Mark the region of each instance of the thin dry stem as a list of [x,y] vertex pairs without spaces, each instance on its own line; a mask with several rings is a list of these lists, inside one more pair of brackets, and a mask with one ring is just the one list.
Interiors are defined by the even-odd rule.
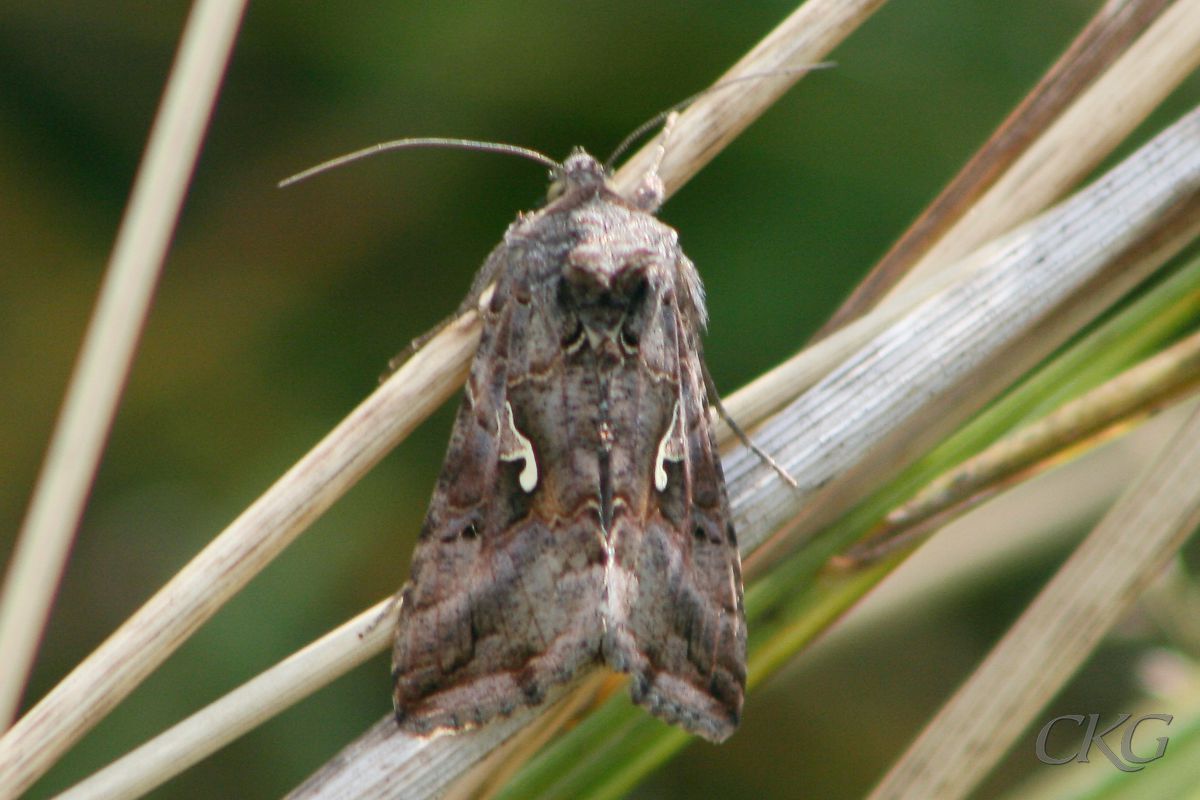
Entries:
[[[993,243],[955,264],[897,292],[889,293],[878,306],[760,376],[737,392],[722,400],[730,416],[748,428],[759,423],[780,410],[831,372],[834,368],[880,333],[912,311],[918,304],[962,281],[973,271],[993,260],[999,248]],[[716,417],[717,435],[720,442],[731,440],[732,435],[723,419]]]
[[974,205],[970,213],[942,237],[900,282],[901,286],[930,271],[936,271],[1047,207],[1071,188],[1116,147],[1177,85],[1200,64],[1200,0],[1176,0],[1109,70],[1092,84]]
[[7,727],[17,707],[123,387],[189,179],[242,14],[244,0],[207,0],[197,4],[190,16],[116,241],[101,290],[16,546],[0,602],[0,729]]
[[1105,70],[1148,25],[1170,4],[1165,0],[1108,0],[1047,73],[885,255],[813,337],[820,340],[873,307],[940,238],[1035,140],[1099,73]]
[[[713,84],[741,81],[737,91],[719,91],[703,94],[681,113],[674,127],[669,148],[663,156],[659,171],[668,197],[695,174],[804,75],[803,67],[811,67],[819,62],[883,4],[885,0],[807,0]],[[644,176],[649,173],[658,155],[656,141],[651,141],[625,163],[612,180],[621,193],[630,197]]]
[[1018,481],[1023,481],[1058,463],[1063,457],[1073,457],[1127,431],[1131,426],[1171,404],[1183,401],[1200,381],[1200,333],[1192,335],[1032,423],[1007,436],[929,484],[907,503],[892,511],[868,541],[847,555],[851,561],[860,562],[876,559],[900,546],[905,546],[976,507]]
[[[756,432],[756,440],[792,474],[802,478],[802,492],[759,499],[748,532],[779,531],[746,564],[748,573],[764,568],[773,559],[792,550],[892,477],[1145,277],[1193,235],[1200,207],[1200,109],[1188,114],[1091,186],[1005,237],[993,260],[933,297],[857,351],[821,381]],[[735,505],[740,491],[752,491],[770,475],[739,452],[727,460],[726,474]]]
[[440,332],[436,347],[421,350],[272,486],[0,739],[0,796],[18,795],[82,734],[107,713],[212,614],[460,385],[464,366],[478,342],[478,327],[472,313]]
[[387,613],[394,605],[390,599],[373,606],[268,670],[119,759],[59,796],[60,800],[93,800],[135,797],[147,792],[384,649],[391,637],[391,625],[380,623],[380,615]]
[[963,798],[983,779],[1039,711],[1073,675],[1103,637],[1128,610],[1200,523],[1200,413],[1197,409],[1135,486],[1115,505],[958,692],[935,717],[873,792],[871,798]]
[[466,800],[492,797],[534,756],[573,721],[578,720],[588,708],[598,706],[615,689],[624,688],[624,677],[595,670],[581,679],[566,696],[502,746],[493,751],[449,787],[444,800]]

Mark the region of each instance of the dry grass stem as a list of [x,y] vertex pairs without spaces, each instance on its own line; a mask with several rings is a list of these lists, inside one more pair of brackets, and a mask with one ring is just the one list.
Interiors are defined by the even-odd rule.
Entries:
[[918,276],[942,267],[1044,209],[1070,189],[1118,145],[1180,82],[1200,65],[1200,0],[1176,0],[1109,70],[1095,81],[972,207],[971,212],[946,233],[902,279],[901,286]]
[[[758,499],[740,540],[751,549],[769,532],[780,531],[746,563],[752,572],[817,532],[947,434],[1152,271],[1164,255],[1184,246],[1195,223],[1200,177],[1200,110],[1191,112],[1086,189],[1005,237],[991,262],[926,301],[852,355],[825,378],[758,430],[756,440],[792,474],[803,477],[801,491]],[[755,493],[772,475],[739,451],[725,461],[734,506],[742,502],[739,492]]]
[[[993,260],[1001,248],[989,245],[945,269],[887,296],[874,308],[755,379],[749,384],[723,400],[723,404],[733,419],[748,428],[761,422],[784,407],[831,372],[834,368],[884,330],[912,311],[918,304],[958,283],[975,270]],[[716,418],[718,441],[728,441],[732,435],[723,419]]]
[[1099,73],[1105,70],[1148,25],[1169,5],[1168,0],[1108,0],[1036,86],[884,256],[813,338],[820,340],[873,307],[936,242],[1006,170]]
[[243,0],[206,0],[197,4],[190,16],[114,246],[98,298],[6,576],[0,607],[0,729],[6,728],[16,710],[113,419],[176,220],[240,20],[244,4]]
[[449,787],[443,800],[463,800],[492,797],[534,756],[573,721],[579,719],[589,707],[598,706],[607,696],[611,688],[624,688],[624,679],[613,681],[617,676],[596,671],[582,677],[580,681],[567,691],[563,699],[540,715],[526,727],[500,747],[490,753]]
[[[701,96],[681,113],[675,125],[659,172],[669,197],[786,92],[804,74],[795,70],[817,64],[883,4],[885,0],[807,0],[713,84],[717,85],[751,76],[757,79],[740,82],[736,90],[712,92]],[[614,184],[623,194],[630,194],[650,169],[657,155],[658,141],[651,141],[624,164],[614,177]]]
[[969,679],[935,717],[873,792],[871,798],[964,798],[981,781],[1039,711],[1053,697],[1159,573],[1200,522],[1200,412],[1196,410],[1142,478],[1114,506]]
[[77,739],[131,691],[183,641],[421,421],[456,389],[462,379],[462,367],[475,349],[479,334],[471,314],[439,333],[436,347],[426,347],[410,360],[271,487],[0,739],[0,795],[19,794]]
[[1068,457],[1072,457],[1128,430],[1136,422],[1188,397],[1200,381],[1200,333],[1192,335],[1080,397],[1002,439],[929,484],[911,500],[890,513],[870,540],[847,555],[854,561],[870,561],[939,528],[996,495],[1015,482],[1025,480]]
[[380,615],[392,609],[392,601],[386,600],[375,605],[217,701],[149,741],[60,795],[60,800],[93,800],[137,797],[149,791],[382,650],[391,639],[391,614],[381,621]]
[[450,778],[461,776],[484,760],[527,726],[541,713],[553,713],[566,691],[561,687],[552,691],[544,706],[538,709],[522,708],[509,717],[497,720],[483,728],[425,739],[403,735],[390,713],[335,757],[328,765],[287,796],[291,800],[316,797],[349,800],[383,800],[387,798],[428,798],[445,796]]

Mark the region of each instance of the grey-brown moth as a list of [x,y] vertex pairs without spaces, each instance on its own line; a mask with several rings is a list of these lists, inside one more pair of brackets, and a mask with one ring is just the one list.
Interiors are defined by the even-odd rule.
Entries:
[[630,675],[632,699],[655,715],[714,742],[726,739],[738,725],[744,697],[746,636],[739,554],[708,410],[707,382],[700,338],[707,319],[699,273],[680,248],[677,232],[652,215],[662,194],[651,191],[630,202],[611,188],[600,162],[578,150],[559,167],[545,207],[518,217],[485,262],[465,305],[478,307],[483,328],[442,468],[413,557],[410,583],[403,589],[393,656],[394,702],[399,725],[414,734],[474,727],[544,699],[548,690],[599,664]]

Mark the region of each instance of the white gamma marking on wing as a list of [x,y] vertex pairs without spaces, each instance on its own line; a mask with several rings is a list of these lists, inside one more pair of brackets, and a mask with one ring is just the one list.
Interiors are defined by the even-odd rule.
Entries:
[[736,599],[738,595],[738,583],[733,571],[732,565],[728,570],[730,582],[730,597],[732,602],[736,605]]
[[669,454],[668,449],[677,428],[680,424],[679,415],[679,405],[677,400],[673,408],[671,421],[657,448],[654,470],[654,479],[655,487],[660,493],[667,488],[668,478],[664,463],[668,460],[680,461],[682,456],[675,454]]
[[523,460],[523,466],[518,478],[519,485],[524,492],[529,493],[533,492],[538,482],[538,471],[532,443],[516,428],[511,403],[505,401],[505,418],[501,425],[506,425],[515,442],[515,448],[501,451],[500,457],[502,461],[512,461]]

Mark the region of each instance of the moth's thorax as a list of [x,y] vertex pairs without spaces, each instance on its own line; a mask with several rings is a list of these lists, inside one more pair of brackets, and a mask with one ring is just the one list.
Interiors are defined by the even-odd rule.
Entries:
[[674,296],[676,266],[681,256],[675,231],[648,214],[609,199],[604,192],[570,211],[569,217],[570,243],[561,266],[562,281],[560,295],[576,312],[593,348],[603,345],[607,355],[618,359],[636,353],[636,329],[640,328],[648,298],[656,297],[655,303]]
[[571,244],[565,258],[567,270],[585,270],[593,274],[596,281],[602,284],[611,284],[624,272],[632,268],[645,269],[656,265],[667,270],[678,255],[677,233],[649,214],[612,202],[601,195],[570,211],[568,225]]
[[598,292],[607,291],[630,279],[629,272],[656,272],[670,282],[677,263],[682,259],[677,232],[650,213],[641,210],[613,190],[608,184],[604,167],[595,159],[580,149],[565,161],[562,172],[552,189],[550,202],[537,212],[521,216],[510,228],[505,243],[523,255],[538,251],[549,257],[545,264],[549,272],[559,273],[569,281],[594,286]]

